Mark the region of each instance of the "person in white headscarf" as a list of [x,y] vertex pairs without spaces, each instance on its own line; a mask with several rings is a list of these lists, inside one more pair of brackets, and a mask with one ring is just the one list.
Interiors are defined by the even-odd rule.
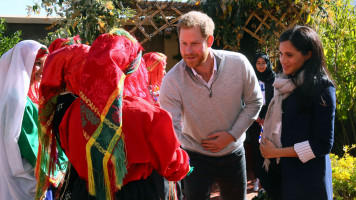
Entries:
[[20,42],[2,56],[0,60],[0,181],[0,199],[34,199],[35,195],[37,182],[34,173],[38,148],[37,121],[37,117],[38,113],[36,103],[38,103],[38,93],[35,91],[42,77],[43,66],[48,53],[47,48],[36,41],[28,40]]

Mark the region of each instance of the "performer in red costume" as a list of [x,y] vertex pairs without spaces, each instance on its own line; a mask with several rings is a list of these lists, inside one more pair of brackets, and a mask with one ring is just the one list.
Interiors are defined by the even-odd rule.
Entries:
[[[141,61],[142,46],[129,33],[121,29],[115,29],[109,33],[99,36],[94,42],[91,47],[81,74],[81,80],[79,84],[79,97],[70,106],[66,112],[59,126],[59,133],[62,146],[69,160],[81,179],[87,184],[83,189],[82,198],[113,199],[158,199],[155,188],[148,177],[154,169],[168,180],[177,181],[185,177],[189,171],[189,158],[185,151],[180,148],[180,144],[174,132],[170,115],[165,111],[152,104],[147,85],[147,71]],[[45,103],[49,99],[43,99]]]
[[165,69],[166,67],[167,62],[167,58],[164,54],[156,52],[150,52],[145,54],[144,54],[143,58],[145,62],[147,71],[148,71],[148,80],[149,90],[153,99],[153,102],[158,104],[159,102],[159,92],[163,78],[166,73]]
[[[36,199],[41,198],[43,191],[48,183],[46,176],[51,173],[52,165],[48,165],[48,163],[57,163],[57,152],[53,150],[51,156],[47,151],[49,146],[53,147],[57,145],[61,146],[58,128],[67,109],[71,104],[79,95],[79,84],[81,72],[90,47],[82,44],[74,44],[57,50],[50,54],[45,64],[45,69],[43,72],[43,77],[40,88],[40,110],[39,118],[42,126],[39,132],[40,144],[40,155],[37,164],[37,168],[36,172],[38,181],[38,185]],[[67,176],[74,177],[75,173],[71,173],[71,165],[66,166],[61,166],[67,169]],[[63,188],[70,190],[74,188],[68,185],[68,178],[66,177]],[[56,192],[56,196],[62,196],[63,191],[57,190]],[[38,168],[47,169],[43,171],[38,170]]]

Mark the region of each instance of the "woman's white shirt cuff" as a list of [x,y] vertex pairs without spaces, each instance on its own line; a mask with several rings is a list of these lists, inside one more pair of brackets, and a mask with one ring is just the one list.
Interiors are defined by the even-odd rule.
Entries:
[[313,152],[309,143],[309,141],[305,141],[303,142],[302,142],[294,144],[294,149],[296,152],[298,156],[302,163],[305,163],[312,159],[316,157]]

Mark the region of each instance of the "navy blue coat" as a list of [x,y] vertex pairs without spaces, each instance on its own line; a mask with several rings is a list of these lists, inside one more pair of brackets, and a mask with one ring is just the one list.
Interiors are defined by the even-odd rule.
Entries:
[[280,162],[281,182],[281,196],[283,200],[302,200],[316,200],[332,200],[332,173],[329,155],[333,145],[334,137],[334,127],[336,100],[335,89],[331,84],[311,99],[311,110],[309,113],[301,112],[296,94],[293,93],[283,101],[283,105],[281,142],[283,147],[290,147],[297,143],[308,140],[312,150],[316,158],[312,159],[303,164],[298,158],[281,158]]

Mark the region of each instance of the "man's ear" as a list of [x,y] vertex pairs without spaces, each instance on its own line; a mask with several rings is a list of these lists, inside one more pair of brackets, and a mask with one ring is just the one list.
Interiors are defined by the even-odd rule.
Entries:
[[213,45],[214,39],[213,35],[209,35],[207,39],[207,46],[210,47]]

